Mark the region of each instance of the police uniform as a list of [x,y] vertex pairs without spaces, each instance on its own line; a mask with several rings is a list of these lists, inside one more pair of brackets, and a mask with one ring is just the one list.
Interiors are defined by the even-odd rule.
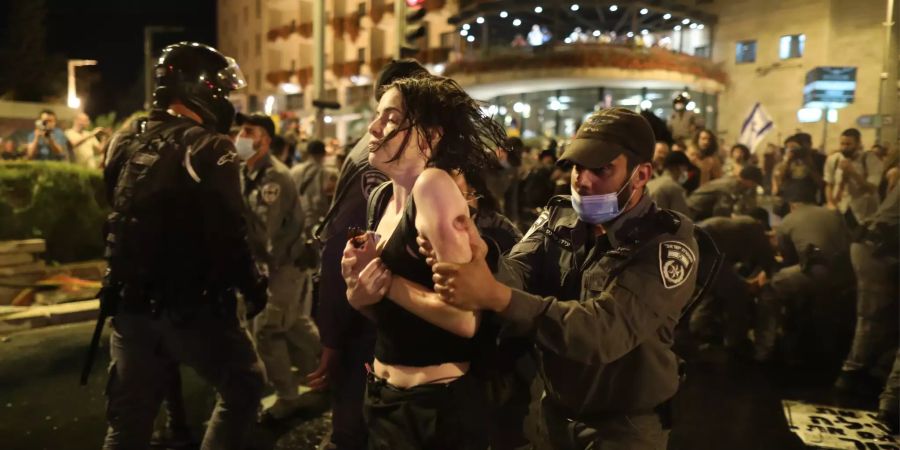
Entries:
[[351,151],[342,168],[334,200],[323,222],[316,240],[322,244],[320,281],[317,301],[316,322],[319,328],[322,345],[337,350],[339,354],[339,361],[330,381],[332,388],[332,427],[331,442],[336,449],[366,449],[368,432],[362,414],[366,377],[365,364],[372,361],[374,349],[375,333],[373,323],[351,307],[346,298],[346,286],[340,270],[340,263],[350,227],[365,228],[368,196],[375,188],[387,180],[385,175],[368,164],[368,144],[371,136],[366,134]]
[[721,252],[725,255],[725,266],[720,272],[712,291],[698,306],[690,318],[689,322],[691,333],[700,337],[709,337],[715,334],[715,322],[720,319],[725,346],[733,347],[747,344],[747,333],[751,326],[753,297],[748,290],[745,276],[760,270],[771,275],[775,265],[774,250],[766,233],[767,225],[750,216],[736,216],[734,217],[712,217],[701,222],[697,225],[705,230],[712,238]]
[[311,300],[309,295],[304,295],[304,290],[312,287],[295,263],[304,241],[297,193],[287,167],[269,153],[265,153],[251,169],[245,164],[242,169],[241,186],[247,212],[248,234],[255,260],[268,268],[270,298],[266,307],[256,320],[256,335],[259,354],[265,365],[268,379],[275,388],[279,399],[294,399],[298,397],[297,384],[292,373],[292,366],[297,367],[301,376],[310,373],[315,368],[318,344],[318,333],[310,317]]
[[114,213],[110,218],[108,232],[110,274],[106,285],[120,300],[112,322],[110,379],[107,387],[109,428],[103,448],[114,449],[146,448],[170,376],[179,363],[188,365],[216,389],[219,396],[204,438],[203,448],[241,448],[254,419],[264,382],[263,371],[248,335],[238,322],[233,287],[240,288],[253,306],[265,301],[265,286],[260,279],[248,248],[239,187],[239,169],[233,145],[223,136],[202,128],[192,121],[154,109],[141,133],[130,131],[113,137],[104,176]]
[[667,173],[663,173],[662,175],[651,180],[646,184],[650,195],[659,208],[672,210],[685,215],[691,215],[687,202],[685,189]]
[[[898,285],[898,239],[900,219],[900,190],[895,187],[886,194],[879,208],[864,225],[865,233],[860,240],[851,244],[850,253],[857,283],[857,317],[854,337],[850,352],[841,368],[843,372],[862,372],[872,369],[878,359],[897,345]],[[882,410],[888,410],[887,406],[893,401],[893,410],[896,415],[897,403],[897,372],[900,368],[894,363],[893,388],[888,390],[887,398],[882,398]]]
[[310,159],[291,169],[290,174],[298,192],[306,230],[310,231],[324,218],[329,208],[329,199],[324,190],[324,181],[327,173],[322,163],[311,156]]
[[739,177],[727,176],[703,184],[687,198],[688,207],[690,208],[693,219],[698,221],[715,216],[729,216],[733,213],[742,213],[748,211],[756,206],[756,195],[755,191],[747,189],[741,186]]
[[568,197],[555,197],[532,228],[503,261],[499,279],[514,288],[510,306],[499,315],[506,323],[507,332],[532,336],[537,347],[546,394],[543,412],[554,448],[587,448],[592,443],[619,443],[624,448],[665,448],[669,428],[666,405],[679,388],[678,359],[671,349],[676,323],[694,291],[698,250],[690,219],[657,209],[646,193],[635,207],[605,226],[606,236],[594,237],[594,227],[580,221]]
[[768,360],[774,347],[778,332],[784,323],[782,309],[787,309],[789,315],[803,309],[808,300],[813,300],[825,292],[838,292],[851,284],[852,276],[848,255],[850,243],[849,233],[840,214],[821,206],[809,204],[797,204],[777,228],[778,241],[785,267],[779,270],[762,289],[759,299],[755,337],[756,359]]

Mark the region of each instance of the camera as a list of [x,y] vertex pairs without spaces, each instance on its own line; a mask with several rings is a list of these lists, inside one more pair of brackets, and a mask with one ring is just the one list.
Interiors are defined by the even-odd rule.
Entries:
[[35,121],[35,128],[45,134],[51,130],[48,127],[49,122],[46,120],[39,119]]

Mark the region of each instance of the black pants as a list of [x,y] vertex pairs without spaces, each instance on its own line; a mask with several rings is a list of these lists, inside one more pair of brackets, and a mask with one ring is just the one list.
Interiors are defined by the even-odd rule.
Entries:
[[372,363],[375,337],[373,333],[363,333],[362,335],[347,341],[340,351],[340,365],[333,381],[332,392],[332,429],[331,442],[336,450],[361,450],[366,448],[368,432],[363,416],[363,409],[366,387],[366,373],[365,364]]
[[440,383],[421,385],[406,389],[393,386],[370,373],[367,384],[364,413],[369,431],[369,449],[376,450],[419,450],[480,450],[488,448],[484,388],[472,375],[466,375],[448,384]]

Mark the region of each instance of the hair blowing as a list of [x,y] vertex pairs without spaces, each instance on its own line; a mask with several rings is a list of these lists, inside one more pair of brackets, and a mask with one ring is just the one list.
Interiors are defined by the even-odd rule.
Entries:
[[[446,171],[460,170],[464,172],[487,168],[492,165],[491,155],[483,149],[501,147],[505,145],[506,135],[504,129],[497,123],[483,113],[478,103],[474,100],[452,79],[431,75],[412,78],[404,78],[396,81],[385,87],[385,91],[395,87],[402,94],[406,115],[406,126],[399,128],[383,139],[382,143],[387,141],[399,132],[415,128],[423,139],[423,144],[431,150],[428,166],[442,169]],[[407,133],[397,153],[391,158],[391,162],[398,160],[405,148],[412,133]],[[436,130],[440,130],[442,137],[432,149],[430,136]]]

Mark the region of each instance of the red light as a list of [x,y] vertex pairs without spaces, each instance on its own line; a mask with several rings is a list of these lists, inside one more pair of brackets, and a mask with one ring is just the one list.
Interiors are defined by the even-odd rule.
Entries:
[[413,8],[419,8],[424,6],[425,2],[425,0],[406,0],[406,3],[408,7]]

